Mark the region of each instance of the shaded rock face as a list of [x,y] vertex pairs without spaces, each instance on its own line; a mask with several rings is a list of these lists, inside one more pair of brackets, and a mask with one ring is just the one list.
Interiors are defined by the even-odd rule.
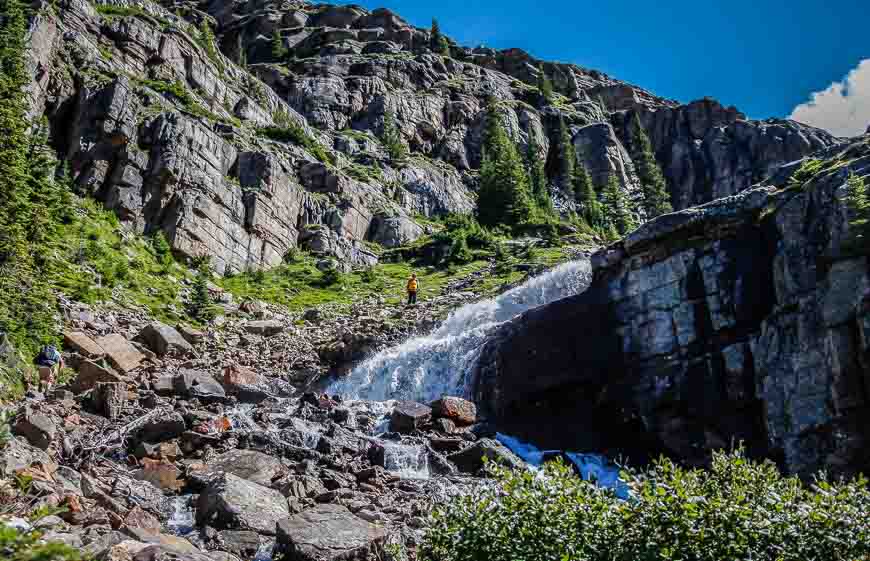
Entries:
[[[75,2],[62,11],[43,10],[31,22],[28,68],[33,78],[29,91],[31,115],[49,117],[53,144],[70,165],[76,184],[115,211],[125,224],[139,233],[163,232],[175,251],[190,258],[208,254],[218,273],[278,266],[290,248],[300,247],[333,257],[352,267],[368,267],[378,260],[361,242],[372,241],[388,247],[413,241],[425,232],[413,217],[473,212],[476,169],[480,166],[487,98],[497,99],[508,134],[524,153],[533,139],[543,158],[553,159],[561,119],[569,125],[575,148],[599,185],[614,173],[635,200],[641,191],[631,158],[635,147],[634,115],[639,115],[669,181],[676,209],[740,192],[781,165],[834,142],[829,134],[789,121],[756,122],[709,99],[682,106],[591,69],[536,60],[521,50],[471,49],[452,45],[449,59],[429,51],[429,31],[413,27],[389,10],[368,11],[358,7],[313,5],[307,2],[197,3],[216,22],[219,53],[210,55],[198,41],[199,14],[192,9],[190,22],[177,15],[174,2],[132,3],[150,16],[102,16],[89,3]],[[391,162],[380,140],[387,111],[392,112],[403,140],[413,153],[406,163]],[[259,130],[275,125],[303,130],[306,143],[272,141]],[[546,103],[536,90],[541,67],[564,98],[557,104]],[[293,55],[291,62],[273,58],[272,39],[277,34]]]
[[285,520],[279,521],[277,525],[277,544],[276,551],[283,554],[288,561],[336,561],[348,559],[362,559],[379,558],[386,538],[386,530],[368,522],[350,512],[346,507],[340,505],[324,504]]
[[790,472],[806,476],[822,468],[846,475],[867,470],[870,417],[870,365],[868,361],[868,258],[845,251],[850,236],[844,200],[848,172],[870,175],[870,147],[865,140],[827,152],[829,168],[804,187],[758,187],[727,199],[656,219],[594,257],[595,276],[589,291],[531,312],[505,326],[483,352],[476,385],[477,401],[486,414],[512,431],[553,447],[608,450],[640,457],[663,451],[698,465],[705,462],[711,449],[725,448],[742,440],[751,453],[775,458]]
[[199,523],[206,523],[221,528],[251,530],[268,535],[275,535],[277,521],[283,519],[289,514],[287,500],[277,491],[228,473],[222,473],[201,493],[197,509],[197,519]]

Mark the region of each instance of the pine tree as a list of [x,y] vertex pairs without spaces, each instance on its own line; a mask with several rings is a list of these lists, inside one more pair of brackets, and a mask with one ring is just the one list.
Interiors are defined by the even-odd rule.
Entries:
[[582,217],[590,226],[597,227],[603,225],[603,219],[602,210],[588,170],[584,162],[579,162],[575,168],[574,187],[575,200],[581,208]]
[[558,156],[558,175],[563,191],[570,196],[573,190],[574,171],[576,166],[576,153],[572,142],[572,138],[564,119],[560,118],[559,129]]
[[273,59],[279,62],[283,62],[287,59],[289,50],[285,45],[279,30],[276,29],[271,40],[271,50]]
[[530,134],[530,139],[527,146],[526,165],[528,169],[529,179],[529,183],[536,205],[546,215],[552,215],[554,211],[549,189],[544,163],[539,154],[539,146],[534,138]]
[[847,191],[846,202],[849,220],[849,238],[846,244],[856,249],[867,250],[870,246],[870,209],[870,201],[864,179],[853,172],[849,176],[847,183]]
[[666,181],[654,155],[651,142],[644,130],[636,113],[634,123],[637,147],[634,159],[637,172],[641,183],[643,196],[643,205],[648,219],[673,211]]
[[552,100],[554,92],[552,82],[545,72],[542,63],[538,68],[538,88],[543,98],[548,102]]
[[430,34],[430,47],[432,51],[440,55],[450,57],[450,49],[448,40],[442,33],[437,19],[433,18]]
[[408,151],[405,145],[400,131],[396,122],[394,113],[388,109],[384,115],[383,133],[381,139],[392,162],[401,162],[407,157]]
[[637,225],[631,210],[631,204],[625,192],[622,188],[616,173],[610,175],[607,183],[602,193],[602,209],[604,216],[604,220],[605,228],[615,230],[619,235],[623,235],[635,229]]
[[528,221],[534,215],[534,205],[529,188],[528,177],[516,146],[508,136],[496,105],[492,103],[487,110],[486,127],[484,142],[484,159],[481,167],[477,214],[479,222],[486,226],[496,226],[500,224],[514,226]]
[[205,323],[211,321],[216,316],[213,302],[208,287],[209,280],[212,274],[211,268],[208,259],[203,259],[197,269],[197,273],[194,282],[191,295],[187,305],[187,310],[188,315],[198,321]]

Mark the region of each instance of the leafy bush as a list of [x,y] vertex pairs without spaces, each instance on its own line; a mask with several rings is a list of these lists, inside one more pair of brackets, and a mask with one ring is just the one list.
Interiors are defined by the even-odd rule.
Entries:
[[332,267],[322,272],[321,282],[322,286],[333,286],[342,282],[342,276],[339,270],[335,267]]
[[490,251],[495,248],[495,236],[484,228],[473,218],[467,215],[447,215],[444,221],[444,227],[441,231],[434,235],[424,252],[428,261],[432,263],[445,265],[469,263],[475,259],[475,254],[473,250]]
[[642,475],[623,474],[633,498],[623,502],[613,492],[577,478],[568,467],[560,463],[547,465],[543,473],[492,468],[496,483],[459,497],[435,513],[422,548],[422,558],[435,561],[501,560],[676,561],[703,561],[752,560],[757,561],[858,560],[870,555],[870,490],[866,479],[834,484],[821,477],[809,488],[796,478],[783,478],[772,463],[754,463],[739,452],[714,454],[711,470],[687,470],[663,458]]
[[0,557],[6,561],[78,561],[82,559],[81,554],[75,549],[61,543],[41,543],[41,532],[31,532],[23,533],[0,524]]

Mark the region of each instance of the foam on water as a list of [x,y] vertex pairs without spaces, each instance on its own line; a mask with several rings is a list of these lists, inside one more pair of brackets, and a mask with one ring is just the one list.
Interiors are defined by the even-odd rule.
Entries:
[[352,399],[383,401],[397,399],[427,402],[445,395],[470,396],[470,376],[489,333],[497,326],[529,310],[580,292],[587,286],[591,275],[589,261],[581,259],[564,264],[494,298],[466,305],[454,312],[430,335],[411,339],[393,348],[380,352],[357,367],[346,377],[333,383],[326,391]]
[[167,522],[167,526],[174,535],[183,536],[193,531],[196,525],[194,510],[190,502],[190,496],[180,496],[174,498],[172,502],[172,512]]
[[384,468],[388,471],[392,472],[405,479],[427,479],[429,476],[428,453],[423,446],[403,445],[383,441],[382,444],[385,448],[384,461]]

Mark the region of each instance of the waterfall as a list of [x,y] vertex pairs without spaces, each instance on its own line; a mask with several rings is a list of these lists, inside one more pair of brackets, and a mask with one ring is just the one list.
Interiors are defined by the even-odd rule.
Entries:
[[541,275],[531,278],[525,283],[496,297],[466,305],[455,311],[430,335],[411,339],[393,348],[382,351],[358,366],[345,378],[336,381],[326,391],[340,395],[348,399],[383,401],[395,399],[428,402],[445,395],[470,396],[469,377],[488,335],[495,327],[529,310],[580,292],[587,287],[592,274],[588,259],[580,259],[559,266]]

